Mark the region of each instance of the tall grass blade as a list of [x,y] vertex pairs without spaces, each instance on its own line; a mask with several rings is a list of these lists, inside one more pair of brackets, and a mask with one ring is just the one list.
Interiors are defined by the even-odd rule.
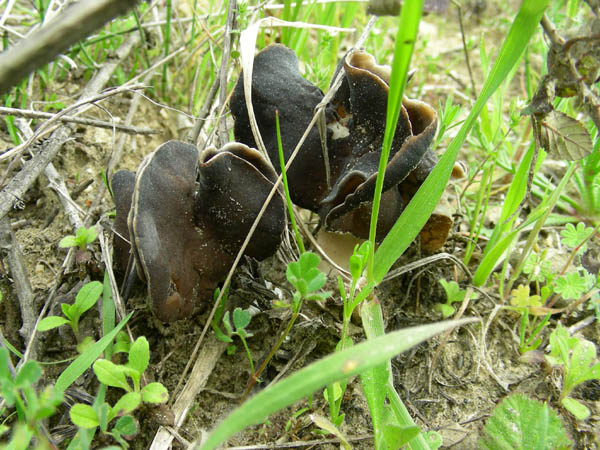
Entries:
[[476,121],[478,116],[486,102],[501,84],[520,60],[529,41],[536,30],[540,19],[550,0],[529,0],[523,2],[503,44],[496,61],[487,77],[479,97],[469,115],[437,165],[418,191],[392,229],[388,234],[375,254],[374,269],[374,280],[380,282],[390,269],[393,264],[402,254],[418,234],[433,211],[443,192],[448,181],[459,150]]
[[396,39],[388,97],[385,133],[384,135],[376,182],[370,225],[369,238],[372,244],[367,269],[367,280],[373,282],[374,256],[376,229],[385,172],[389,157],[397,123],[402,109],[402,98],[407,79],[408,68],[413,51],[423,6],[423,0],[416,0],[409,2],[405,2],[402,8]]

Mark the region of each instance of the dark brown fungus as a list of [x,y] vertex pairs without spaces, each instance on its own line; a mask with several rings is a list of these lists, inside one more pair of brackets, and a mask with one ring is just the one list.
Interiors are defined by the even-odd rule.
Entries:
[[127,221],[132,201],[135,183],[135,173],[127,170],[119,170],[112,176],[110,184],[113,192],[116,209],[116,213],[113,227],[115,232],[113,242],[114,254],[113,258],[117,269],[123,273],[126,271],[130,255],[130,239]]
[[[276,44],[267,47],[255,56],[252,79],[252,101],[259,129],[270,159],[278,173],[280,168],[276,135],[275,113],[278,109],[284,156],[286,161],[292,153],[311,120],[316,106],[323,98],[323,92],[301,76],[298,67],[298,60],[295,53],[283,45]],[[318,210],[320,201],[326,194],[325,171],[318,128],[313,127],[300,151],[301,157],[297,157],[287,173],[291,190],[292,201],[300,206],[314,211]],[[251,129],[244,93],[243,79],[241,75],[233,92],[230,104],[232,114],[235,120],[234,132],[236,141],[258,149]]]
[[[200,167],[199,194],[196,198],[195,209],[196,223],[203,228],[211,228],[220,236],[225,250],[235,256],[246,237],[259,211],[277,179],[277,175],[271,166],[258,151],[238,143],[229,143],[220,150],[210,149],[203,151]],[[258,259],[264,259],[275,252],[280,242],[280,237],[285,227],[284,201],[278,191],[269,204],[254,233],[245,252],[246,255]]]
[[[360,237],[367,238],[370,216],[362,211],[370,211],[374,190],[386,121],[389,74],[387,67],[377,65],[373,57],[360,51],[354,51],[345,56],[343,66],[345,77],[341,87],[331,103],[341,119],[329,124],[330,129],[336,128],[336,132],[328,146],[333,157],[332,171],[335,182],[330,193],[322,202],[320,213],[327,229],[349,231]],[[420,101],[404,98],[392,145],[390,156],[386,169],[377,237],[381,239],[385,236],[403,209],[404,203],[409,200],[435,165],[437,158],[430,148],[437,129],[437,115],[431,107]]]
[[[273,185],[276,175],[258,152],[240,144],[228,145],[219,151],[213,150],[206,151],[201,162],[195,146],[171,140],[162,145],[144,159],[137,172],[128,221],[129,233],[138,270],[146,281],[153,309],[159,319],[166,321],[179,320],[191,314],[197,301],[212,299],[213,291],[229,270],[242,242]],[[263,258],[276,252],[285,223],[285,210],[281,197],[277,194],[269,206],[246,253],[257,258]],[[124,175],[117,175],[113,176],[113,185],[118,186]],[[122,222],[122,207],[118,206],[116,222]],[[115,190],[115,202],[120,203]]]
[[[371,207],[385,127],[390,69],[377,64],[372,56],[360,51],[354,51],[347,54],[337,69],[344,72],[342,85],[326,109],[327,125],[327,143],[332,187],[327,188],[325,167],[319,135],[314,127],[289,170],[289,182],[292,199],[296,204],[318,213],[327,230],[349,232],[365,239],[368,235]],[[275,126],[275,110],[279,111],[282,136],[286,158],[291,153],[314,113],[314,108],[323,98],[322,92],[299,75],[297,57],[292,51],[280,45],[273,45],[264,49],[255,58],[252,80],[252,101],[259,128],[273,165],[279,168]],[[437,128],[437,114],[430,106],[420,101],[404,98],[386,170],[377,236],[381,240],[393,225],[404,207],[436,164],[437,158],[431,149]],[[236,139],[251,146],[255,143],[250,129],[241,76],[232,98],[231,107],[235,122]]]

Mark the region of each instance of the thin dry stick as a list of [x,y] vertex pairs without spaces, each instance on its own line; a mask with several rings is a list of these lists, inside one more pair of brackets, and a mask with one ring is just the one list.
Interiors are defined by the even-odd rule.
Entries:
[[36,30],[19,43],[0,54],[0,93],[4,93],[26,76],[37,68],[52,60],[57,55],[85,37],[111,19],[126,12],[129,8],[133,7],[138,0],[84,0],[73,5],[61,13],[47,24]]
[[[19,331],[21,337],[25,340],[31,335],[36,319],[37,313],[35,303],[35,297],[27,273],[26,266],[20,246],[10,225],[8,218],[4,217],[0,221],[0,246],[7,246],[7,261],[10,268],[11,277],[19,300],[19,306],[21,314],[22,326]],[[35,347],[31,353],[37,358],[38,351]]]
[[454,0],[453,2],[457,8],[458,17],[464,54],[465,56],[465,60],[470,80],[472,91],[473,97],[477,98],[478,96],[473,75],[472,73],[468,50],[466,41],[465,36],[463,22],[462,5],[458,1]]
[[[107,122],[100,120],[88,118],[82,118],[71,116],[61,116],[57,119],[62,122],[68,122],[108,129],[112,129],[130,134],[148,135],[155,134],[160,134],[161,131],[148,128],[144,128],[132,126],[128,126],[113,122]],[[0,107],[0,115],[9,115],[28,118],[53,119],[57,114],[43,112],[32,110],[27,110],[12,108]]]
[[[219,81],[220,85],[219,92],[219,109],[223,110],[226,106],[227,92],[227,85],[229,62],[233,40],[232,39],[232,33],[234,29],[237,5],[236,0],[229,0],[227,19],[225,29],[223,49],[221,57],[221,64],[219,72]],[[219,141],[220,147],[224,146],[229,140],[229,131],[228,133],[226,122],[222,120],[218,122],[219,132]]]

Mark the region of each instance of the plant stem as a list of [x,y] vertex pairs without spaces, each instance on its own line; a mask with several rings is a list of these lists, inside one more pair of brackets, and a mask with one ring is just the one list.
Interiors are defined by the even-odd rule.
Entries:
[[295,309],[289,322],[285,330],[281,335],[275,345],[256,371],[254,372],[249,381],[245,391],[241,399],[240,403],[243,403],[247,397],[250,391],[269,362],[273,357],[285,339],[288,335],[299,314],[300,308],[302,303],[300,300],[299,306]]

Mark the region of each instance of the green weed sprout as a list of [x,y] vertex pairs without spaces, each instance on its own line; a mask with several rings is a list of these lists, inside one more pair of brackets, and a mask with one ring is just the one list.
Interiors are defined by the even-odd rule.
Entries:
[[[13,429],[13,433],[7,448],[27,448],[34,437],[41,443],[49,444],[39,426],[40,422],[54,414],[57,407],[63,400],[62,394],[56,391],[53,386],[48,386],[38,395],[33,385],[41,378],[42,372],[38,363],[34,361],[27,361],[14,376],[11,372],[8,349],[1,347],[0,352],[0,397],[4,399],[5,404],[10,408],[15,407],[17,415],[17,424]],[[10,429],[5,425],[0,425],[0,436]]]
[[[254,335],[245,329],[249,324],[251,320],[251,316],[249,312],[238,307],[236,307],[232,313],[233,325],[230,319],[229,311],[225,312],[223,319],[223,324],[225,328],[225,334],[217,335],[217,339],[228,343],[233,343],[232,336],[238,336],[242,342],[249,361],[252,373],[254,373],[254,363],[246,339]],[[232,344],[227,349],[228,353],[231,354],[235,351],[236,347]]]
[[[95,305],[103,291],[103,285],[98,281],[93,281],[82,286],[77,295],[74,303],[71,305],[62,302],[61,307],[64,317],[58,316],[49,316],[40,321],[38,325],[38,331],[47,331],[58,327],[67,324],[71,327],[80,345],[82,342],[79,330],[79,319],[83,314]],[[78,348],[81,354],[82,348]]]
[[[528,285],[518,285],[520,286],[512,291],[511,307],[506,307],[521,314],[520,337],[519,349],[521,354],[537,349],[542,344],[542,339],[538,336],[548,323],[550,316],[543,307],[542,298],[538,295],[530,295],[530,289]],[[534,320],[530,322],[530,315],[534,315]],[[539,315],[543,315],[542,319],[538,321]]]
[[[445,290],[447,301],[446,299],[446,303],[437,303],[434,307],[435,310],[442,313],[443,318],[447,318],[454,314],[455,310],[452,304],[456,302],[461,302],[465,300],[466,290],[461,290],[458,284],[454,281],[447,282],[447,281],[441,278],[440,283]],[[477,298],[477,294],[473,292],[470,295],[470,299],[474,299]]]
[[289,333],[299,314],[304,300],[311,300],[320,301],[324,300],[330,296],[332,292],[326,291],[321,291],[327,280],[325,274],[318,269],[320,259],[318,255],[308,251],[301,254],[298,260],[287,265],[286,276],[288,281],[295,289],[293,294],[291,303],[277,302],[277,306],[291,309],[292,315],[286,328],[279,338],[277,342],[260,366],[253,374],[244,393],[244,398],[246,397],[268,363],[275,354]]
[[85,251],[88,245],[93,242],[97,238],[98,234],[97,228],[93,226],[89,228],[82,227],[78,228],[75,236],[71,235],[65,236],[59,243],[59,247],[63,248],[78,247],[81,251]]
[[574,388],[578,385],[586,381],[594,379],[600,379],[600,364],[596,358],[597,354],[595,345],[589,341],[575,337],[570,336],[568,330],[558,324],[557,328],[551,333],[550,338],[551,353],[545,357],[549,363],[554,366],[562,366],[563,370],[563,383],[560,398],[561,405],[570,412],[579,420],[585,420],[590,414],[590,410],[580,402],[569,396]]
[[[128,446],[122,436],[131,435],[137,432],[135,424],[132,417],[128,415],[143,403],[157,404],[164,403],[168,400],[168,391],[160,382],[152,382],[142,387],[140,382],[142,376],[149,364],[149,345],[146,337],[139,337],[131,346],[128,353],[128,363],[123,365],[116,364],[106,359],[99,359],[93,365],[94,372],[99,381],[105,385],[122,389],[127,392],[112,407],[107,403],[101,403],[95,407],[79,403],[73,405],[70,411],[70,416],[73,423],[81,428],[88,429],[99,427],[103,433],[111,434],[121,445]],[[111,430],[107,429],[109,424],[116,417],[120,417]],[[133,386],[129,383],[128,378],[132,381]]]

